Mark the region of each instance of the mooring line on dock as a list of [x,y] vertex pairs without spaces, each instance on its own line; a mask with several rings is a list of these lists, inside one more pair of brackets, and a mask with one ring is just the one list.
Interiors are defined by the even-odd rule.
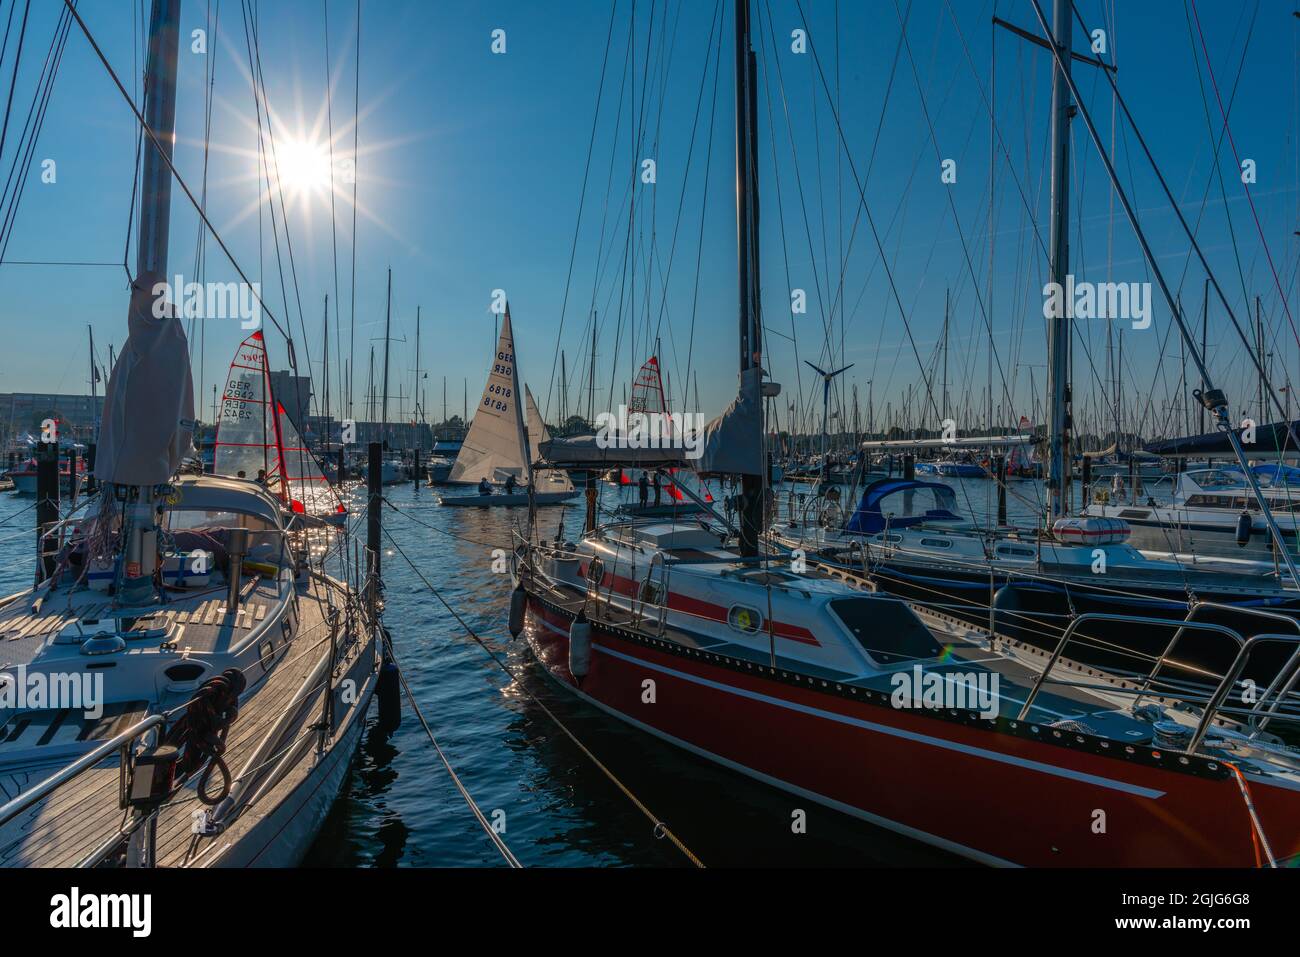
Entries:
[[383,641],[389,657],[396,667],[400,681],[408,699],[438,756],[442,762],[455,786],[479,823],[507,862],[512,868],[522,869],[523,865],[495,830],[460,779],[437,740],[422,712],[393,650],[391,639],[384,629]]
[[[387,528],[382,528],[383,533],[417,576],[482,650],[556,726],[603,775],[652,823],[654,836],[666,838],[696,867],[703,869],[705,865],[662,820],[655,815],[540,699],[529,690],[522,679],[513,672],[446,600],[404,551]],[[408,686],[407,694],[420,715]],[[399,674],[406,688],[405,679],[399,668]],[[385,641],[391,648],[391,642]]]
[[510,548],[509,544],[495,544],[478,541],[443,529],[414,517],[411,513],[411,509],[399,507],[384,495],[383,502],[399,514],[407,518],[411,521],[423,527],[437,532],[448,537],[484,548]]

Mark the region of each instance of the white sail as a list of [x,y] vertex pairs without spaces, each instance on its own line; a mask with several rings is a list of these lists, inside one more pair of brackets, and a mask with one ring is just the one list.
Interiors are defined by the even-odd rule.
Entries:
[[258,330],[241,343],[231,364],[223,395],[215,443],[213,470],[215,474],[256,480],[259,471],[264,473],[268,486],[280,492],[280,458],[276,433],[276,420],[272,406],[267,359],[262,333]]
[[527,439],[523,418],[510,314],[507,304],[494,358],[482,397],[448,480],[453,483],[476,483],[485,478],[492,482],[502,482],[512,473],[518,481],[526,481],[529,471]]
[[[530,389],[525,384],[524,388],[527,408],[528,446],[533,459],[537,459],[542,443],[551,441],[551,436],[538,410]],[[561,470],[543,470],[535,474],[535,484],[539,491],[572,491],[574,487],[565,472]]]

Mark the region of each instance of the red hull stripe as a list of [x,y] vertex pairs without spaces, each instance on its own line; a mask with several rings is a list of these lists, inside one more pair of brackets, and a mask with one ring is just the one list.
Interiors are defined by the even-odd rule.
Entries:
[[872,731],[1037,771],[1152,799],[1162,797],[1165,792],[1082,772],[1074,771],[1047,764],[868,721],[713,681],[662,666],[612,649],[604,645],[592,643],[594,649],[622,660],[716,690]]
[[[728,624],[728,608],[669,590],[668,608],[721,624]],[[772,625],[773,634],[779,638],[819,647],[820,643],[811,631],[800,626],[774,621]],[[611,572],[604,575],[601,585],[628,597],[635,597],[640,583],[622,576],[616,576]],[[584,562],[580,567],[580,573],[585,577],[587,573],[587,566]]]

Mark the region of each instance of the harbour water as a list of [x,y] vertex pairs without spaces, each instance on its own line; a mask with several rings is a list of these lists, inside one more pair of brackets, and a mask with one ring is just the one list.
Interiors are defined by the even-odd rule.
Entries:
[[[655,837],[651,823],[529,697],[534,695],[631,791],[709,866],[962,865],[959,859],[828,810],[701,760],[610,719],[556,687],[533,660],[523,640],[511,641],[506,627],[509,578],[493,571],[493,548],[510,548],[510,528],[525,519],[524,509],[441,508],[432,489],[405,484],[388,487],[383,565],[387,602],[385,616],[399,660],[422,710],[462,782],[525,866],[685,866],[689,864],[669,841]],[[404,701],[401,725],[389,734],[373,714],[349,779],[305,864],[319,866],[495,866],[504,862],[463,802],[409,706]],[[34,500],[0,492],[0,595],[30,586],[34,568]],[[962,509],[979,516],[996,506],[992,482],[953,480]],[[422,574],[520,680],[510,680],[423,584]],[[1010,515],[1025,518],[1042,494],[1037,482],[1011,483]],[[543,509],[542,535],[553,536],[561,516],[572,534],[582,522],[577,499],[572,507]],[[605,486],[602,503],[612,507],[616,490]],[[845,753],[845,763],[862,759]]]

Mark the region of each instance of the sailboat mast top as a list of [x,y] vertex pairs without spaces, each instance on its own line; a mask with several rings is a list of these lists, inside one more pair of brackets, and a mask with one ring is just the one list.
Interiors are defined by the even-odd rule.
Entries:
[[736,213],[737,217],[740,342],[740,368],[742,372],[761,364],[761,312],[758,293],[760,287],[758,269],[758,224],[757,147],[756,58],[751,47],[749,0],[736,0],[736,113]]

